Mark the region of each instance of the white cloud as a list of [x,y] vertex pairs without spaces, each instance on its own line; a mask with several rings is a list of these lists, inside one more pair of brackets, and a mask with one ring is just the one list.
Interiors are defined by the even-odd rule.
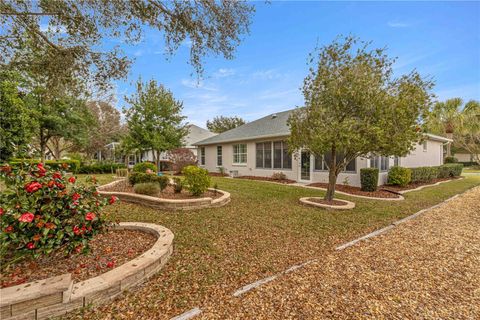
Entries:
[[234,69],[222,68],[221,67],[218,71],[213,74],[213,77],[216,78],[220,78],[229,77],[235,75],[235,73],[236,73]]
[[194,89],[202,89],[208,91],[218,91],[218,88],[212,84],[208,84],[201,80],[183,79],[182,78],[181,83],[182,85],[189,88]]
[[404,22],[396,20],[392,21],[390,21],[386,24],[390,27],[395,28],[406,28],[412,26],[412,23]]
[[256,79],[267,80],[272,80],[282,78],[286,76],[282,74],[277,71],[278,70],[273,69],[269,69],[267,70],[259,70],[253,73],[252,72],[252,77]]

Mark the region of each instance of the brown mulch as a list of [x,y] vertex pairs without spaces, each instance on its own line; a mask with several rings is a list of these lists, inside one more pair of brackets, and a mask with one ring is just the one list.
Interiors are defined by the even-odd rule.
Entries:
[[395,192],[408,190],[415,189],[422,186],[432,185],[439,182],[459,179],[461,177],[456,177],[452,178],[437,178],[430,182],[425,182],[411,183],[404,187],[399,186],[387,185],[382,186],[382,189],[388,190],[395,191]]
[[215,172],[209,172],[209,174],[208,172],[209,176],[220,177],[228,177],[229,175],[225,173],[221,174],[223,173]]
[[90,243],[91,250],[89,254],[74,254],[67,256],[62,252],[55,253],[37,260],[30,259],[21,261],[17,264],[10,266],[9,270],[0,274],[0,287],[3,288],[68,273],[72,273],[72,279],[76,282],[82,281],[97,276],[125,263],[140,255],[152,247],[156,240],[154,236],[144,232],[132,230],[112,230],[101,234],[96,235]]
[[[216,192],[208,190],[202,195],[199,197],[191,195],[188,191],[184,190],[180,193],[175,193],[173,186],[169,185],[162,191],[157,195],[158,198],[165,199],[194,199],[208,197],[215,199],[221,197],[223,194],[219,192]],[[116,192],[120,192],[135,193],[133,187],[127,181],[123,181],[115,185],[104,189],[104,191]]]
[[306,200],[313,202],[321,204],[331,205],[338,206],[343,206],[347,205],[347,203],[343,201],[339,200],[328,200],[317,198],[309,198]]
[[289,184],[296,183],[296,181],[288,179],[284,179],[280,180],[271,178],[270,177],[252,176],[240,176],[235,178],[242,179],[253,180],[266,181],[275,182],[285,184]]
[[[398,198],[400,197],[396,194],[385,190],[379,189],[378,190],[373,192],[369,192],[363,191],[358,187],[343,185],[336,185],[335,190],[338,191],[345,192],[350,194],[364,196],[368,197],[387,198]],[[326,183],[313,183],[308,185],[308,186],[324,188],[326,189],[329,185]]]
[[405,223],[386,233],[343,250],[330,253],[301,269],[279,277],[273,281],[237,298],[230,298],[224,301],[213,301],[202,307],[201,318],[206,319],[480,319],[480,231],[480,200],[480,186],[454,200]]

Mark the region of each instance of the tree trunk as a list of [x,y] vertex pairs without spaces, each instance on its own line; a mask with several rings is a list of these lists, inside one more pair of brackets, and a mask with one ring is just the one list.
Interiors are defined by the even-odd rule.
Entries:
[[156,152],[156,162],[157,172],[160,172],[160,153],[161,153],[158,149]]
[[[451,151],[451,143],[447,143],[447,157],[451,157],[452,156]],[[453,133],[448,133],[446,134],[447,138],[452,139],[453,139]]]
[[332,145],[331,154],[331,161],[329,165],[328,163],[329,169],[329,181],[327,189],[327,192],[324,199],[328,201],[332,201],[334,197],[335,193],[335,189],[337,178],[337,174],[336,153],[336,147]]
[[40,129],[40,144],[41,162],[43,164],[45,164],[45,159],[46,143],[45,141],[43,129]]

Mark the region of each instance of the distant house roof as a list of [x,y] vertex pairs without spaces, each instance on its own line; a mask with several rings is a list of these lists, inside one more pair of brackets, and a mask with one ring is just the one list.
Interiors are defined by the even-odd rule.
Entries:
[[223,143],[236,141],[283,136],[287,136],[290,134],[290,130],[287,124],[287,121],[290,115],[294,110],[290,110],[272,114],[267,116],[240,126],[217,135],[198,142],[194,144],[198,146],[205,145]]
[[208,138],[216,135],[216,134],[209,131],[208,130],[192,124],[191,123],[188,127],[189,133],[185,136],[184,141],[184,145],[188,147],[189,146],[193,146],[195,143]]
[[[290,130],[287,124],[287,121],[290,115],[296,109],[291,109],[283,112],[275,113],[245,124],[230,130],[203,140],[199,140],[195,143],[193,145],[199,146],[224,143],[250,140],[266,138],[282,137],[290,135]],[[452,140],[447,138],[427,133],[426,136],[429,140],[444,142],[452,142]]]

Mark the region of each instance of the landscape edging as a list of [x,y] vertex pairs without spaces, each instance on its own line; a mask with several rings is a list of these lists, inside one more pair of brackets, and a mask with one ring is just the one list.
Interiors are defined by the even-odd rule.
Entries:
[[347,200],[341,199],[334,199],[336,200],[348,203],[345,205],[331,205],[319,203],[312,201],[308,200],[314,198],[322,199],[324,198],[316,197],[303,197],[299,199],[302,204],[328,209],[341,210],[347,210],[355,208],[355,203]]
[[223,195],[221,197],[214,199],[207,197],[195,199],[163,199],[156,197],[126,192],[104,191],[104,189],[111,187],[125,180],[124,178],[98,187],[97,189],[100,195],[107,196],[114,196],[125,202],[138,204],[157,209],[180,210],[191,210],[214,207],[220,207],[229,203],[231,199],[230,193],[222,190],[210,188],[207,190],[219,192]]
[[157,240],[153,246],[141,255],[109,271],[92,278],[76,283],[71,280],[71,273],[6,288],[0,289],[1,301],[0,300],[1,319],[9,320],[18,319],[30,319],[39,320],[61,315],[73,310],[84,307],[90,304],[98,304],[115,297],[127,289],[138,285],[159,271],[167,262],[173,251],[173,233],[165,227],[149,223],[129,222],[124,222],[114,226],[115,229],[122,229],[137,230],[157,236]]

